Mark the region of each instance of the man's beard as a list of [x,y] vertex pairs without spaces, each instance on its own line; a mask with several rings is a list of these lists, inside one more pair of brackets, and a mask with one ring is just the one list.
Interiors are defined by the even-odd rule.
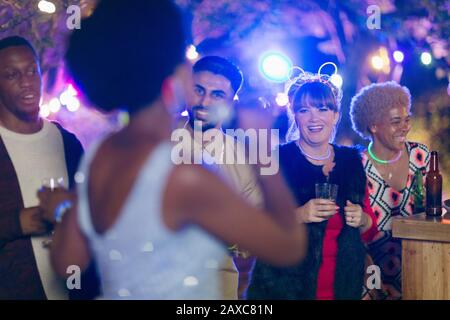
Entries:
[[[196,111],[201,111],[206,110],[207,112],[207,109],[201,106],[195,106],[188,110],[189,121],[189,125],[190,125],[192,129],[197,129],[198,126],[201,125],[201,131],[204,132],[217,126],[217,123],[211,122],[207,120],[203,120],[197,119],[194,115]],[[197,125],[197,127],[194,126]]]

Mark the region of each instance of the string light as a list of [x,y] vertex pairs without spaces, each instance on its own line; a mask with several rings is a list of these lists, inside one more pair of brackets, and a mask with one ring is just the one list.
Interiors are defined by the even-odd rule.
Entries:
[[330,82],[332,82],[337,88],[341,88],[343,84],[343,79],[341,75],[337,74],[333,74],[330,78]]
[[289,101],[288,95],[286,93],[282,92],[281,92],[277,94],[276,99],[275,99],[278,106],[282,107],[287,105]]
[[404,56],[403,52],[402,52],[398,50],[396,50],[395,52],[394,50],[393,56],[394,60],[398,63],[399,63],[403,62],[404,58]]
[[39,10],[43,12],[51,14],[55,12],[56,11],[56,7],[53,2],[42,0],[40,2],[39,0],[38,6]]
[[41,117],[46,118],[50,115],[50,108],[48,104],[44,104],[40,106],[40,111],[39,113]]
[[61,104],[58,98],[55,98],[51,99],[48,105],[49,105],[49,109],[51,111],[49,112],[56,113],[60,110],[61,106]]
[[66,106],[68,111],[69,110],[71,112],[76,112],[80,107],[80,102],[76,97],[72,97],[72,95],[69,100],[68,99]]
[[378,71],[381,71],[386,74],[389,74],[391,70],[390,67],[390,61],[388,53],[388,50],[384,47],[380,47],[377,53],[372,56],[371,60],[371,64],[374,69]]
[[430,53],[428,52],[423,52],[421,55],[421,62],[425,65],[430,65],[432,61],[432,57]]
[[383,67],[383,61],[381,57],[379,56],[373,56],[371,60],[372,67],[377,70],[381,70]]
[[68,111],[74,112],[78,110],[80,107],[80,102],[76,96],[78,95],[77,91],[74,88],[70,83],[67,88],[64,92],[62,92],[59,98],[60,104],[66,106]]
[[186,53],[186,57],[187,59],[192,61],[197,59],[199,56],[198,52],[197,51],[195,46],[193,45],[191,45],[187,48]]

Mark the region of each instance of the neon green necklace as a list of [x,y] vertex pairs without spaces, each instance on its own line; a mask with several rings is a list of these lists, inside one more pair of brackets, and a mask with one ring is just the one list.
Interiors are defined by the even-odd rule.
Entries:
[[372,151],[372,148],[373,142],[371,141],[368,146],[368,152],[371,158],[375,160],[377,162],[383,164],[388,164],[393,163],[399,160],[402,154],[402,150],[400,150],[398,154],[394,159],[388,160],[383,160],[376,157]]

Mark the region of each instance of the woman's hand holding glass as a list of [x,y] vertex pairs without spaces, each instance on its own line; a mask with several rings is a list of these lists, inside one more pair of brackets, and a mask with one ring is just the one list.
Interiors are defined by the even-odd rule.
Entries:
[[298,221],[302,223],[311,223],[315,222],[316,223],[321,222],[327,220],[333,216],[339,208],[334,201],[327,199],[311,199],[304,205],[298,208],[296,212]]

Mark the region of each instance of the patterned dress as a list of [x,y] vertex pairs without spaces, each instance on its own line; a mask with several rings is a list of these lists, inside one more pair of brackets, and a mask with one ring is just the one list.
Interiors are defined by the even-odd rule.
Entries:
[[377,223],[379,232],[375,237],[373,242],[369,246],[369,251],[376,265],[380,266],[383,286],[388,299],[401,299],[402,294],[401,283],[401,240],[396,238],[392,238],[392,217],[400,215],[403,216],[410,216],[416,212],[414,205],[416,178],[416,173],[420,172],[424,178],[427,171],[429,160],[429,149],[424,145],[419,143],[407,142],[406,145],[409,156],[409,172],[405,189],[399,191],[392,188],[383,178],[373,164],[372,160],[368,157],[366,153],[362,154],[363,163],[368,179],[368,184],[370,196],[370,203],[377,219]]

